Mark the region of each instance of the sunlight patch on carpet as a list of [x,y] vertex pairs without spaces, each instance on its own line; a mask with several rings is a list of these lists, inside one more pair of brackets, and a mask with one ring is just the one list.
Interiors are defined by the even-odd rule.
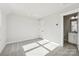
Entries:
[[40,45],[36,43],[32,43],[30,44],[29,44],[22,46],[25,52],[26,51],[32,49],[39,46]]
[[52,42],[49,43],[44,45],[44,47],[45,47],[51,51],[58,47],[59,45]]
[[44,56],[48,53],[50,52],[42,47],[39,47],[31,51],[25,53],[26,56]]
[[37,42],[40,44],[44,44],[49,42],[50,41],[45,39]]

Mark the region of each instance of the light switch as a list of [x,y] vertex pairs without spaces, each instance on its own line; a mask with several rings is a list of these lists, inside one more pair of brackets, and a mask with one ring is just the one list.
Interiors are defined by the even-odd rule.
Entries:
[[58,26],[58,24],[55,25]]

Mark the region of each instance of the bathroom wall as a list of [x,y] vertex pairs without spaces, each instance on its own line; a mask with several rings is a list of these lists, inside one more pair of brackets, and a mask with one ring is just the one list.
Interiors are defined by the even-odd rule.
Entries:
[[65,16],[64,19],[64,40],[67,41],[68,41],[68,34],[70,31],[70,20],[68,16]]

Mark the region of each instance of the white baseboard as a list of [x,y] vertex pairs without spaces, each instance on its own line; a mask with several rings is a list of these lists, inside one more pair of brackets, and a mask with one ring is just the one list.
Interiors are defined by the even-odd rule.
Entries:
[[0,54],[1,53],[7,44],[4,44],[0,50]]
[[[10,44],[20,42],[26,41],[26,39],[25,39],[16,41],[7,42],[7,44]],[[29,39],[27,39],[27,40],[31,40]]]
[[[25,40],[27,39],[25,39],[23,40],[16,41],[8,42],[6,43],[9,44],[21,42],[29,40],[32,40],[30,39]],[[53,42],[51,42],[61,47],[63,47],[63,45]]]
[[[7,42],[7,44],[18,43],[16,42],[21,42],[29,40],[35,39],[37,38],[33,38],[31,39],[26,39],[15,41]],[[39,36],[39,38],[40,38],[40,37]]]

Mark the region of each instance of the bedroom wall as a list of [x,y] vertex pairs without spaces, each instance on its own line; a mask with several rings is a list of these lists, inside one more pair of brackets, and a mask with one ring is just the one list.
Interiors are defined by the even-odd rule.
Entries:
[[[41,32],[41,36],[45,39],[47,39],[51,41],[52,42],[59,44],[61,46],[63,46],[63,39],[64,41],[63,36],[64,35],[63,32],[64,34],[63,29],[63,15],[67,15],[68,14],[77,12],[79,9],[79,4],[75,4],[77,5],[73,5],[66,8],[61,11],[47,16],[42,18],[40,22],[43,23],[41,26],[42,29],[40,30]],[[55,25],[58,24],[58,26]],[[44,27],[44,28],[43,29],[43,27]]]
[[[71,6],[67,8],[60,12],[58,12],[56,13],[45,17],[40,20],[40,29],[39,27],[38,23],[39,25],[39,21],[38,21],[33,18],[20,16],[13,15],[9,15],[8,18],[8,23],[7,21],[8,25],[8,42],[14,42],[26,40],[33,38],[39,37],[41,34],[41,38],[42,37],[45,39],[47,39],[51,41],[61,45],[62,47],[63,45],[63,17],[61,15],[62,13],[66,13],[67,12],[75,9],[79,7],[78,5],[73,6],[75,5]],[[39,28],[40,30],[40,34],[36,34],[39,33]],[[57,23],[58,25],[59,26],[56,25]]]
[[27,40],[38,38],[40,37],[39,32],[39,23],[37,19],[29,17],[16,15],[15,14],[11,14],[10,16],[9,14],[7,19],[8,21],[7,20],[8,27],[7,31],[8,29],[8,41],[7,42],[9,43],[22,41]]
[[7,27],[6,18],[6,14],[2,11],[0,9],[0,53],[1,53],[6,44],[7,38]]
[[[60,14],[53,14],[55,15],[51,15],[46,17],[42,19],[40,23],[41,23],[41,34],[44,39],[48,39],[50,41],[58,44],[62,46],[63,42],[62,41],[62,37],[63,33],[61,32],[63,32],[62,27],[63,21],[60,19],[62,19]],[[58,25],[57,26],[57,24],[58,24]]]

